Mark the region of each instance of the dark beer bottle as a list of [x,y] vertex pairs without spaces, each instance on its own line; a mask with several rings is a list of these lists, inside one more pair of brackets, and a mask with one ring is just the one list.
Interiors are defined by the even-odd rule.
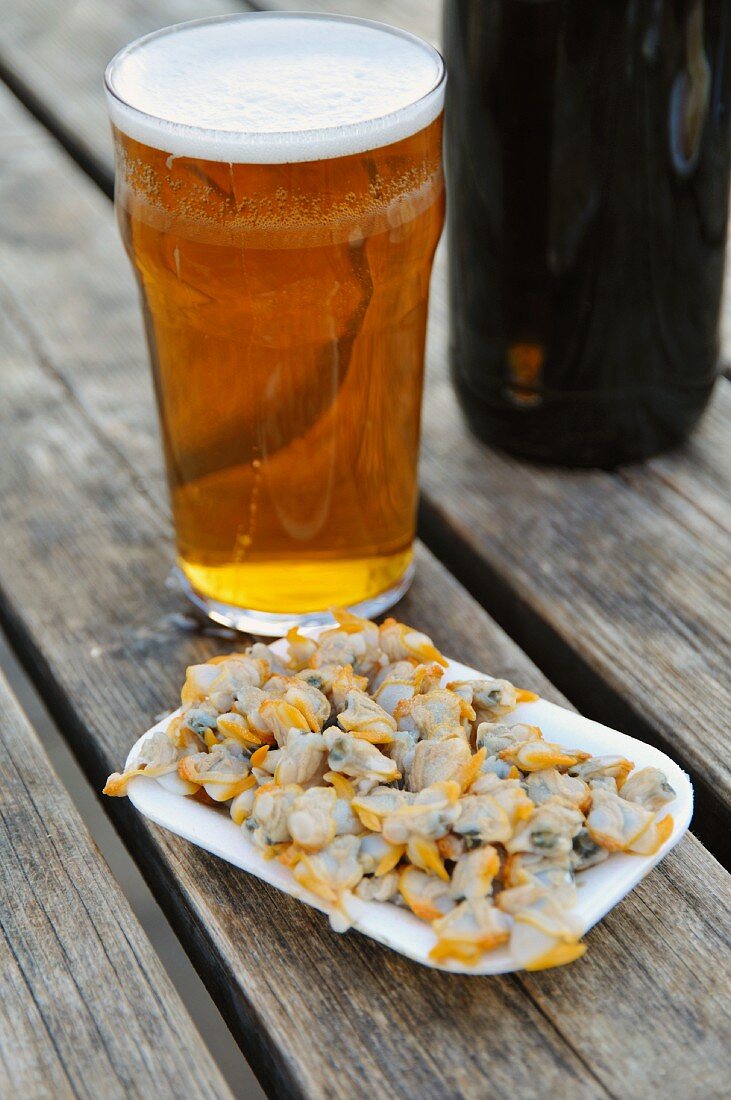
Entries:
[[466,418],[480,438],[519,454],[548,462],[609,467],[655,453],[684,439],[698,420],[709,399],[718,368],[718,329],[728,212],[731,4],[726,0],[445,0],[445,51],[448,69],[446,124],[453,378]]

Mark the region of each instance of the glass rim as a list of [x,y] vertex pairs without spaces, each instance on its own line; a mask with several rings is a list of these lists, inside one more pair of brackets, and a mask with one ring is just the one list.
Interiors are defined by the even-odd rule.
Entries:
[[[442,54],[432,43],[409,31],[377,20],[335,13],[287,11],[251,11],[210,16],[169,25],[139,37],[118,50],[108,63],[104,72],[104,84],[107,96],[123,110],[169,137],[186,136],[204,145],[219,142],[223,145],[232,144],[236,139],[245,140],[253,147],[262,147],[276,139],[285,152],[288,144],[295,146],[317,134],[332,135],[366,134],[371,130],[376,137],[380,129],[386,131],[390,123],[418,107],[426,108],[430,101],[442,96],[447,76],[446,67]],[[114,71],[126,58],[152,40],[198,27],[228,22],[289,19],[359,25],[409,41],[430,52],[437,61],[437,73],[433,84],[428,90],[393,111],[354,122],[320,126],[308,129],[252,131],[244,128],[224,130],[170,120],[143,110],[123,96],[114,86]],[[336,152],[325,156],[319,155],[307,159],[318,160],[349,154]],[[363,151],[380,147],[375,143],[364,147]],[[419,125],[405,137],[417,132],[424,127]],[[197,153],[203,159],[212,159]]]

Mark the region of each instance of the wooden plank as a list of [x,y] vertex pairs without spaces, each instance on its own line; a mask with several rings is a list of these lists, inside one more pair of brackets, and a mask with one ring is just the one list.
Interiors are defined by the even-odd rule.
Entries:
[[[122,800],[108,807],[259,1076],[279,1096],[318,1096],[535,1097],[560,1091],[569,1098],[614,1095],[685,1097],[700,1087],[713,1094],[728,1069],[717,980],[728,878],[692,836],[590,935],[587,958],[562,973],[472,981],[424,970],[354,934],[335,939],[324,918],[145,822]],[[0,499],[9,545],[0,563],[0,614],[90,778],[97,786],[122,758],[133,736],[173,702],[185,665],[224,646],[214,631],[197,631],[166,579],[170,559],[144,361],[131,283],[106,201],[30,121],[5,102],[3,124],[24,132],[0,199],[11,215],[0,241],[13,282],[0,287],[6,401],[0,409]],[[399,611],[460,657],[557,697],[538,671],[422,547],[417,582]],[[62,310],[58,282],[75,288]],[[30,204],[36,213],[32,222],[22,212]]]
[[5,679],[0,672],[0,744],[2,748],[0,814],[0,1060],[3,1095],[106,1098],[147,1095],[153,1078],[158,1097],[229,1097],[229,1091],[118,886],[95,847],[83,823]]

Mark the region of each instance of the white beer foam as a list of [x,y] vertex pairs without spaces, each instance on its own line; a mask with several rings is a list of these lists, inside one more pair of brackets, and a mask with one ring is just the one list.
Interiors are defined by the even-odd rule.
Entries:
[[339,17],[284,13],[251,13],[181,24],[139,39],[115,55],[105,73],[111,121],[132,138],[176,156],[239,163],[284,163],[325,159],[363,152],[392,143],[418,132],[435,119],[444,105],[444,65],[437,51],[414,35],[382,24]]

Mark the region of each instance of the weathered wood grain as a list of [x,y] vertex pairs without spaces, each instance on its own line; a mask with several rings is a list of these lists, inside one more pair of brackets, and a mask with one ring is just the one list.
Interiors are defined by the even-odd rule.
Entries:
[[[336,939],[322,917],[147,823],[122,800],[107,806],[260,1077],[279,1096],[513,1097],[618,1095],[684,1097],[699,1088],[712,1095],[728,1072],[717,980],[727,877],[692,836],[589,936],[590,952],[579,964],[561,973],[473,981],[423,970],[354,934]],[[0,406],[0,500],[8,544],[0,562],[0,614],[92,782],[99,785],[123,757],[133,737],[174,701],[185,665],[225,646],[217,632],[196,631],[177,592],[166,586],[170,552],[145,366],[131,284],[106,201],[36,126],[5,100],[0,123],[24,134],[11,168],[4,162],[2,204],[11,214],[0,245],[15,278],[0,286],[0,341],[6,401]],[[399,613],[433,634],[438,643],[465,660],[556,696],[537,670],[426,551],[420,548],[417,583]],[[31,202],[35,211],[33,225],[22,213]]]
[[51,765],[35,733],[0,673],[0,940],[0,1092],[3,1096],[112,1098],[149,1095],[153,1079],[158,1097],[226,1097],[230,1094],[163,969]]

